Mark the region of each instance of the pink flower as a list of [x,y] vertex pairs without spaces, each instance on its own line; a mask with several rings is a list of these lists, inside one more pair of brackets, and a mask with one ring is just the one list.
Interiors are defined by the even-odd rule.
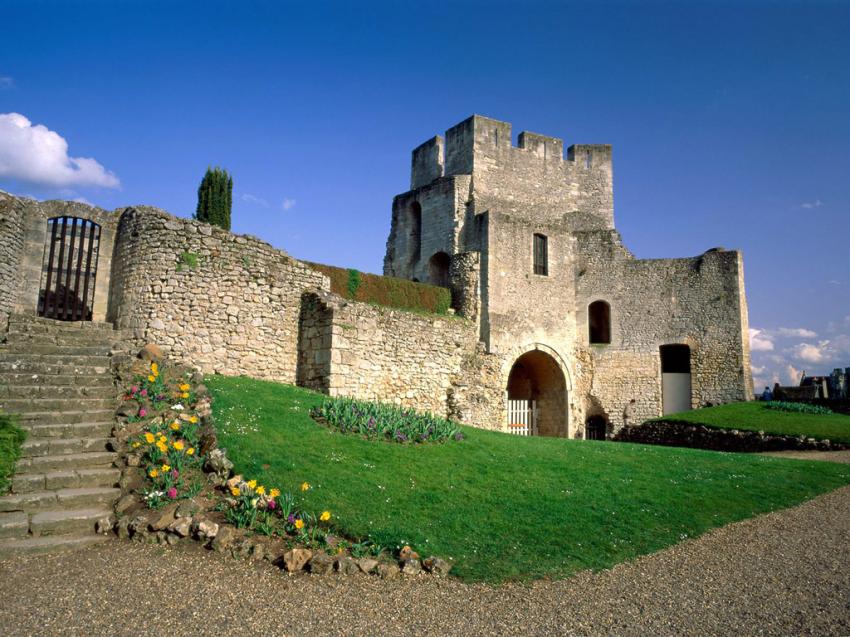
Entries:
[[177,497],[177,491],[175,487],[172,487],[167,490],[167,497],[171,499],[176,499]]
[[132,386],[130,390],[133,394],[137,393],[139,391],[139,387],[137,386]]
[[172,479],[177,479],[179,476],[179,472],[177,469],[173,469],[171,473]]
[[145,417],[147,414],[146,410],[143,408],[142,407],[139,411],[138,416],[141,417]]
[[146,397],[148,393],[146,389],[144,389],[139,392],[141,396]]
[[270,510],[274,510],[276,507],[276,502],[273,500],[269,500],[267,504],[267,508]]

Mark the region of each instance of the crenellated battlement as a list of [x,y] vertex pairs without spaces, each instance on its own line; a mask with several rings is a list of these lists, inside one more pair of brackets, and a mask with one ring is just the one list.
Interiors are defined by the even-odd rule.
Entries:
[[610,145],[573,145],[568,148],[565,157],[563,139],[526,131],[519,132],[516,146],[512,142],[512,127],[510,123],[478,115],[474,115],[447,130],[444,138],[438,135],[417,147],[412,153],[411,176],[411,189],[419,188],[445,176],[474,174],[478,165],[485,166],[499,165],[508,169],[513,164],[519,164],[524,169],[536,164],[541,166],[550,165],[555,168],[567,162],[583,170],[605,169],[610,172],[612,150]]

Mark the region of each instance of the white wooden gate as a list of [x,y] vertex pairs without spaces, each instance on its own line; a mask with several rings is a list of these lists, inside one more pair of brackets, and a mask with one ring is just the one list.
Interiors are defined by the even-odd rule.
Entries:
[[538,413],[537,408],[536,401],[532,400],[512,400],[508,399],[507,403],[508,421],[508,430],[511,434],[524,436],[537,435],[537,417]]

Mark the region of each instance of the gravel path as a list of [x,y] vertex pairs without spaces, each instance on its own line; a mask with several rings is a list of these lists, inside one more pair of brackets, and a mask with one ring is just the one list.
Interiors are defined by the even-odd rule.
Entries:
[[250,635],[721,635],[850,635],[850,486],[790,509],[733,524],[647,557],[598,573],[585,572],[565,581],[495,587],[432,579],[386,582],[364,576],[351,578],[288,576],[267,565],[241,562],[196,548],[169,549],[114,541],[81,552],[0,560],[0,631],[5,635],[188,635],[211,634]]

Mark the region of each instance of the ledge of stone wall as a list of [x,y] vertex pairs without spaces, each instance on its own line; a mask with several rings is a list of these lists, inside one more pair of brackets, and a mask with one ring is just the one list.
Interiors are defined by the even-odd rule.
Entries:
[[716,428],[684,421],[668,420],[656,420],[637,425],[626,426],[613,437],[615,441],[735,452],[755,452],[789,450],[821,450],[826,451],[847,449],[848,445],[827,440],[819,440],[803,436],[788,436],[769,434],[759,431]]

